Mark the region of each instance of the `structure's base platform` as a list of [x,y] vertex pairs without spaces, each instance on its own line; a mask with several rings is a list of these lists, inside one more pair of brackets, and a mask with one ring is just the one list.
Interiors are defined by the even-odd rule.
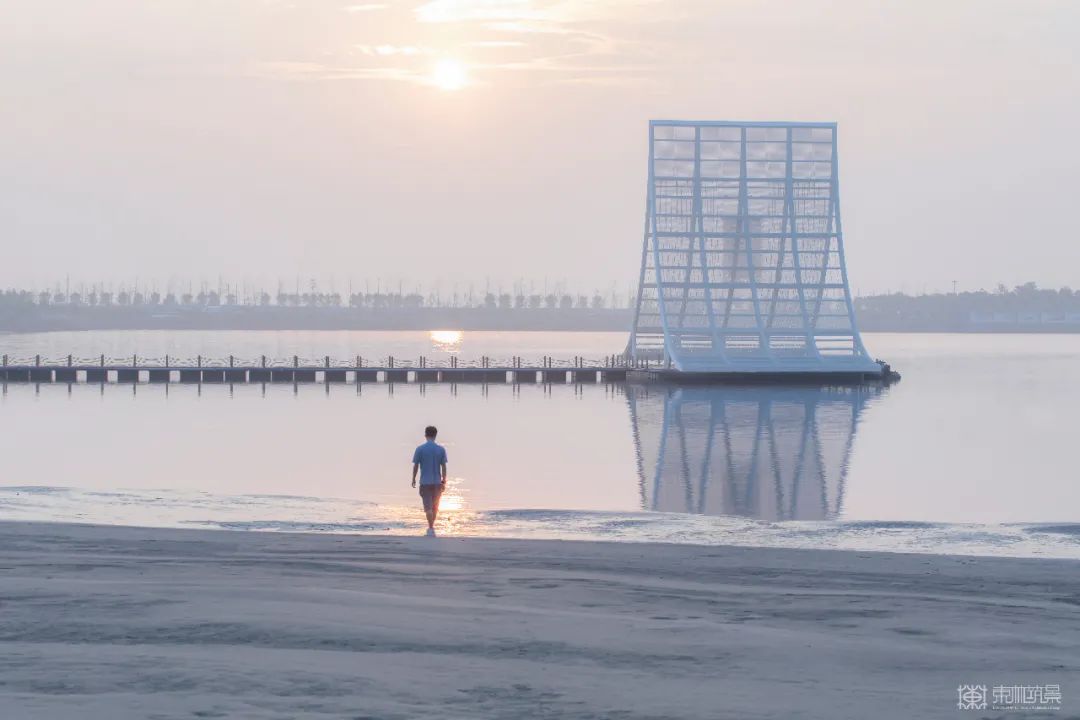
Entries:
[[810,371],[788,372],[705,372],[683,371],[671,369],[634,369],[627,372],[627,381],[640,383],[657,382],[688,385],[802,385],[825,386],[879,384],[887,384],[899,380],[901,375],[890,369],[866,372],[860,371],[838,371],[818,372]]

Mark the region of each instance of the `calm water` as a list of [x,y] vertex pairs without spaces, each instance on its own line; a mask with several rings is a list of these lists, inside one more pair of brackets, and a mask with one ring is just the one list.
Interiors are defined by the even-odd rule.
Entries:
[[[257,529],[415,533],[423,521],[409,478],[411,453],[425,424],[438,424],[450,458],[451,487],[444,501],[443,534],[567,537],[1080,557],[1080,483],[1074,470],[1075,414],[1080,404],[1080,336],[932,335],[866,335],[867,347],[902,371],[904,380],[888,389],[744,388],[667,388],[659,386],[364,385],[322,386],[6,385],[0,398],[0,517]],[[11,356],[210,357],[419,357],[602,357],[622,349],[622,333],[485,333],[251,332],[92,332],[0,336],[0,351]]]

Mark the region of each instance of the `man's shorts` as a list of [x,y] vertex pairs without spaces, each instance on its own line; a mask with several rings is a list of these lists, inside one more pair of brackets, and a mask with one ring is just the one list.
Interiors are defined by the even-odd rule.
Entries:
[[422,499],[425,512],[429,512],[437,508],[443,490],[443,486],[440,482],[435,484],[420,484],[419,491]]

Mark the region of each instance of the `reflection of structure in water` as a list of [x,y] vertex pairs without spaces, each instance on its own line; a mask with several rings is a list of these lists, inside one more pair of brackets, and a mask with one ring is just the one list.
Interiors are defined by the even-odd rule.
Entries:
[[628,399],[634,431],[643,509],[660,511],[739,515],[766,520],[821,520],[836,518],[841,510],[848,462],[859,416],[867,402],[882,391],[874,387],[831,388],[821,387],[675,387],[635,385],[628,388]]

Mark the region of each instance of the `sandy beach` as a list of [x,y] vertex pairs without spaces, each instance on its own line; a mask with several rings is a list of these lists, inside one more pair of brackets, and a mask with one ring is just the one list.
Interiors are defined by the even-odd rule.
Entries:
[[[588,542],[339,536],[137,528],[0,522],[0,719],[207,718],[833,718],[1076,717],[1080,709],[1080,563],[1072,561]],[[960,683],[1061,684],[1064,702],[1060,712],[986,713],[957,711],[955,690]]]

